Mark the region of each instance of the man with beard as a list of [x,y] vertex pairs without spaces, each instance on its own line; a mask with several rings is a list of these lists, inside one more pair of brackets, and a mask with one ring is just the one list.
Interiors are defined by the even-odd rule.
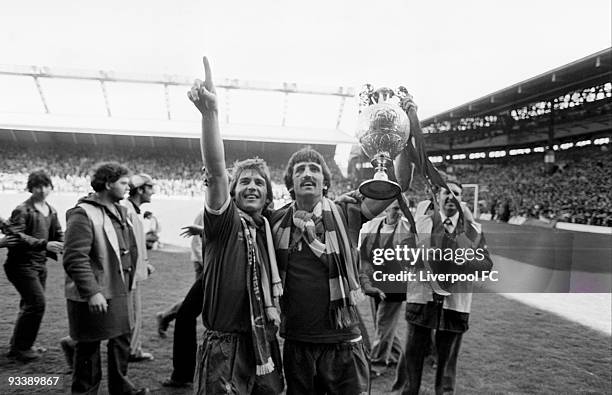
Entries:
[[235,164],[231,185],[226,172],[224,148],[218,125],[218,105],[208,60],[204,57],[205,81],[196,80],[187,95],[202,115],[202,130],[201,147],[207,175],[208,187],[205,195],[204,226],[204,293],[203,319],[207,330],[198,353],[198,364],[194,381],[194,394],[238,393],[243,394],[275,394],[283,392],[283,384],[279,346],[276,337],[276,326],[280,320],[274,301],[283,293],[276,263],[270,227],[262,212],[272,201],[272,188],[268,168],[262,159],[249,159]]
[[[435,339],[434,353],[437,359],[437,369],[435,377],[435,394],[454,394],[457,359],[463,334],[467,331],[472,298],[473,282],[467,281],[441,284],[451,294],[447,297],[433,292],[429,284],[418,281],[410,281],[408,285],[406,312],[406,318],[408,322],[406,344],[403,357],[397,367],[395,382],[392,389],[394,394],[406,394],[417,395],[419,391],[424,360],[427,355],[431,337]],[[437,204],[429,203],[435,209],[424,208],[425,204],[420,204],[421,209],[415,220],[420,245],[424,239],[426,245],[442,250],[442,254],[428,262],[435,273],[471,273],[491,270],[492,262],[487,251],[481,225],[475,222],[467,206],[461,204],[462,186],[457,180],[447,180],[447,188],[441,188],[437,194]],[[475,251],[471,259],[459,260],[444,260],[447,248],[454,251],[470,249]],[[464,215],[459,215],[460,206]]]
[[43,170],[35,170],[28,176],[27,189],[31,194],[30,198],[15,208],[4,231],[8,234],[13,243],[7,243],[9,250],[4,268],[8,279],[15,287],[21,297],[19,313],[10,343],[10,349],[8,356],[26,363],[40,357],[39,348],[33,348],[45,310],[45,289],[47,274],[46,263],[49,256],[57,261],[57,255],[62,251],[64,235],[59,222],[56,210],[45,201],[53,189],[53,184],[48,174]]
[[95,192],[79,200],[76,206],[67,212],[66,242],[63,262],[66,273],[66,291],[70,336],[76,341],[73,376],[71,390],[73,394],[89,394],[98,392],[101,376],[100,342],[107,339],[108,390],[110,394],[147,394],[148,388],[137,390],[127,376],[131,326],[128,302],[138,258],[138,251],[132,225],[128,218],[126,209],[119,204],[129,189],[128,169],[117,163],[110,162],[101,164],[95,169],[91,183]]

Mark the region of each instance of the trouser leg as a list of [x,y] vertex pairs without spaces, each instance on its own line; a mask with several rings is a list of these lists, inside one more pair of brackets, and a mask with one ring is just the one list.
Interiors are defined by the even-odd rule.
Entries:
[[315,353],[308,344],[287,340],[284,343],[283,351],[284,371],[286,376],[287,386],[287,395],[291,395],[312,394],[316,393],[315,385],[316,369],[316,361],[317,357]]
[[369,389],[370,374],[368,361],[363,343],[359,341],[360,342],[344,343],[325,346],[317,364],[317,377],[321,388],[329,395],[355,395],[366,394]]
[[453,394],[455,388],[456,370],[457,360],[462,339],[462,334],[453,332],[438,330],[436,334],[436,343],[438,363],[435,386],[436,395],[449,394]]
[[176,317],[173,346],[173,368],[172,379],[178,382],[189,382],[193,379],[196,362],[197,342],[197,317],[201,314],[203,305],[203,284],[200,277],[194,283],[184,299]]
[[194,395],[220,394],[251,394],[256,380],[256,373],[255,360],[249,334],[239,334],[208,331],[204,336],[203,342],[198,352],[198,362],[194,379]]
[[13,267],[5,266],[5,271],[8,279],[13,284],[20,295],[20,308],[11,340],[11,350],[22,351],[29,350],[35,342],[44,315],[46,302],[44,293],[47,273],[46,268],[20,267]]
[[99,341],[93,342],[77,342],[75,346],[74,364],[71,390],[72,394],[97,394],[102,375],[101,370],[100,345]]
[[287,385],[287,395],[335,394],[340,395],[354,395],[367,393],[369,385],[369,371],[366,351],[362,342],[331,344],[313,344],[290,341],[285,341],[283,358]]
[[132,392],[135,388],[131,381],[127,378],[130,340],[130,334],[125,334],[108,340],[107,351],[108,388],[111,395],[120,394],[126,394]]
[[180,301],[174,304],[167,310],[162,313],[162,317],[166,326],[167,327],[170,323],[171,322],[176,319],[176,316],[183,302],[183,300]]
[[139,282],[135,282],[129,299],[132,305],[133,327],[130,340],[130,355],[139,356],[142,354],[142,342],[141,338],[142,330],[142,318],[141,283]]
[[397,367],[395,381],[392,387],[392,394],[418,395],[420,387],[424,360],[431,332],[431,329],[409,323],[407,324],[406,345],[401,360]]
[[373,347],[371,356],[373,365],[385,366],[398,362],[401,349],[401,345],[398,344],[399,340],[397,333],[397,328],[402,311],[403,302],[387,302],[383,300],[378,307],[376,317],[376,336]]

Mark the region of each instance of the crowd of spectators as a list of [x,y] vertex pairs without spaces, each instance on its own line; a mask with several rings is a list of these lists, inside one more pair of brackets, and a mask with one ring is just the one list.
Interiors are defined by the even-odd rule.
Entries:
[[[84,145],[64,146],[35,145],[27,146],[12,144],[4,144],[0,149],[0,155],[2,162],[0,169],[0,191],[24,191],[28,173],[36,168],[45,168],[51,175],[56,192],[72,192],[85,194],[91,190],[89,173],[96,163],[104,161],[118,161],[135,173],[147,173],[156,180],[157,193],[169,196],[196,197],[201,195],[204,182],[201,169],[202,162],[199,150],[182,150],[178,152],[169,152],[165,148],[141,147],[117,147]],[[265,158],[270,168],[275,199],[282,202],[291,199],[284,185],[284,175],[286,163],[280,163],[273,158]],[[333,158],[326,158],[332,173],[332,188],[329,194],[332,198],[348,190],[350,183],[342,175]],[[228,166],[240,158],[232,158],[230,152],[227,159]]]
[[[481,212],[488,212],[496,219],[503,221],[515,216],[520,216],[548,221],[562,221],[582,224],[612,226],[612,157],[607,146],[593,146],[557,152],[556,165],[546,165],[541,155],[528,155],[508,157],[495,163],[480,164],[473,162],[467,165],[456,164],[447,167],[447,172],[455,175],[465,184],[473,183],[480,185]],[[172,153],[162,148],[88,146],[80,145],[56,147],[42,145],[28,146],[6,144],[0,147],[1,166],[0,171],[0,191],[24,191],[28,173],[35,168],[45,168],[51,175],[56,191],[86,194],[90,189],[89,171],[98,162],[112,160],[122,163],[136,173],[144,172],[150,174],[157,182],[157,193],[170,196],[196,197],[201,195],[204,181],[201,169],[200,153],[196,150],[186,150]],[[291,200],[284,184],[285,163],[276,162],[274,158],[265,158],[271,171],[275,201],[282,203]],[[331,199],[356,187],[357,181],[344,178],[333,158],[326,158],[332,173],[332,187],[328,194]],[[408,196],[412,205],[419,201],[430,197],[424,182],[417,177]],[[470,191],[466,190],[466,200],[471,200]]]
[[465,167],[454,166],[454,173],[463,183],[478,183],[481,191],[479,198],[485,200],[483,210],[491,213],[494,219],[505,221],[515,216],[539,219],[548,222],[558,221],[589,225],[612,226],[612,157],[608,146],[593,146],[563,151],[556,151],[556,164],[545,164],[542,155],[530,155],[510,157],[505,163]]

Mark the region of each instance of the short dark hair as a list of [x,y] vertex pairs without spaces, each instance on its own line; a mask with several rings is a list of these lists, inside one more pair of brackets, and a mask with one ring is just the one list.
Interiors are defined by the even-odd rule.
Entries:
[[230,195],[233,199],[235,196],[235,189],[242,172],[246,170],[254,170],[266,181],[266,193],[267,193],[265,206],[268,206],[273,200],[273,195],[271,179],[269,169],[264,159],[256,157],[257,158],[250,158],[242,161],[238,161],[234,163],[231,176],[229,176],[229,185]]
[[38,169],[31,172],[28,177],[27,186],[27,190],[31,193],[33,188],[43,186],[50,186],[53,190],[53,185],[50,177],[48,173],[43,169]]
[[318,164],[322,167],[322,171],[324,178],[323,196],[327,196],[327,192],[331,185],[331,173],[323,156],[317,151],[309,147],[307,147],[299,150],[292,155],[289,160],[287,166],[284,177],[285,185],[290,194],[292,199],[295,199],[293,180],[293,169],[296,164],[302,162],[313,162]]
[[94,169],[91,181],[91,185],[95,192],[100,192],[105,189],[106,183],[113,183],[122,177],[130,175],[128,168],[116,162],[105,162],[97,165]]

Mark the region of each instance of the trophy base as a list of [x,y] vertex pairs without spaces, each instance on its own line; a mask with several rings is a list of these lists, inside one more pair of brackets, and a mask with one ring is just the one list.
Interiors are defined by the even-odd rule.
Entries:
[[359,188],[360,193],[369,198],[377,200],[389,200],[397,197],[397,195],[401,193],[401,189],[398,183],[392,181],[386,180],[367,180],[362,183]]

